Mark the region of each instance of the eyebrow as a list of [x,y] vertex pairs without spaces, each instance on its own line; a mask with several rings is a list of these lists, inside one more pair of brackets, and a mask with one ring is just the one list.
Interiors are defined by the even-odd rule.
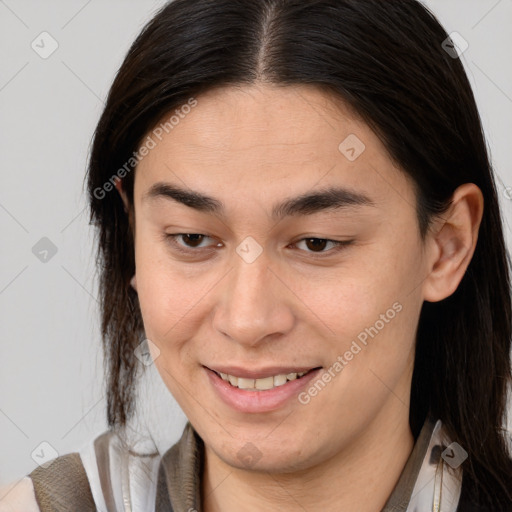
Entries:
[[[375,203],[365,194],[341,187],[332,187],[311,191],[292,198],[288,198],[272,207],[272,218],[277,220],[287,216],[310,215],[320,212],[344,209],[352,209],[364,206],[376,207]],[[185,205],[201,212],[222,216],[225,211],[224,205],[220,200],[196,191],[181,188],[173,184],[158,182],[151,186],[149,190],[143,195],[142,202],[162,198],[170,199],[178,203]]]

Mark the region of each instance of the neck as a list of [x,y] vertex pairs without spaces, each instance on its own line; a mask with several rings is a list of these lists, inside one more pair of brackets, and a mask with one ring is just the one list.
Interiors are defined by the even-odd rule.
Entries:
[[322,463],[299,472],[285,474],[253,471],[235,468],[227,464],[205,445],[205,463],[202,480],[203,512],[233,512],[241,510],[245,512],[258,512],[262,510],[273,512],[295,511],[299,508],[311,512],[329,510],[357,510],[361,512],[374,512],[382,509],[397,483],[414,445],[414,439],[410,430],[408,418],[409,410],[400,403],[400,408],[383,418],[380,414],[372,421],[351,445]]

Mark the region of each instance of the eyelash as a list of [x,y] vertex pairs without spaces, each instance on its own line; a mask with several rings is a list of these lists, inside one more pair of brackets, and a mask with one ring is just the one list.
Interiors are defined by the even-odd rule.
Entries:
[[[330,256],[333,254],[338,253],[348,246],[352,244],[355,240],[339,241],[316,237],[304,237],[291,245],[295,245],[303,241],[312,240],[330,242],[334,244],[334,247],[328,251],[319,252],[309,251],[303,251],[310,254],[315,258],[320,258]],[[207,235],[196,233],[179,233],[171,234],[165,233],[164,238],[174,249],[186,255],[197,254],[202,249],[211,250],[215,247],[186,248],[177,242],[177,238],[186,235],[199,235],[208,238],[212,238]]]

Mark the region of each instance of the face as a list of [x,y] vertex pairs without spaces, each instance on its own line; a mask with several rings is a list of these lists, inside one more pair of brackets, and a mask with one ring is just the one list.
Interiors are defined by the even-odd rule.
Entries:
[[137,289],[147,338],[154,344],[158,372],[211,453],[229,466],[278,471],[303,470],[347,450],[373,426],[408,413],[416,327],[423,299],[420,286],[426,270],[424,248],[419,236],[413,185],[394,164],[377,136],[339,101],[312,86],[278,87],[263,85],[218,89],[197,97],[197,105],[184,111],[172,128],[152,136],[156,143],[135,170],[134,198]]

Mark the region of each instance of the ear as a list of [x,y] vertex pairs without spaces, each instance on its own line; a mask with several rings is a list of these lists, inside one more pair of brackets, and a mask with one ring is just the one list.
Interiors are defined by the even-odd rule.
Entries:
[[428,258],[428,268],[429,274],[423,284],[423,293],[424,299],[430,302],[441,301],[454,293],[463,277],[474,253],[478,237],[478,233],[483,213],[484,201],[482,191],[474,183],[467,183],[458,187],[453,194],[451,205],[447,212],[438,218],[428,233],[426,243]]
[[122,186],[122,181],[123,180],[119,179],[115,181],[115,186],[123,202],[124,206],[124,210],[128,216],[129,224],[132,230],[133,236],[135,236],[134,224],[134,215],[133,208],[131,204],[125,191]]
[[[133,226],[132,209],[130,208],[130,204],[127,196],[125,192],[122,187],[122,181],[123,180],[119,179],[115,181],[115,186],[123,202],[125,211],[128,215],[130,225],[133,231]],[[130,280],[130,284],[135,291],[137,291],[136,275],[134,274]]]
[[122,185],[122,180],[120,179],[116,179],[115,182],[115,187],[117,190],[124,204],[124,209],[128,214],[129,208],[129,203],[128,198],[125,191],[123,190]]

